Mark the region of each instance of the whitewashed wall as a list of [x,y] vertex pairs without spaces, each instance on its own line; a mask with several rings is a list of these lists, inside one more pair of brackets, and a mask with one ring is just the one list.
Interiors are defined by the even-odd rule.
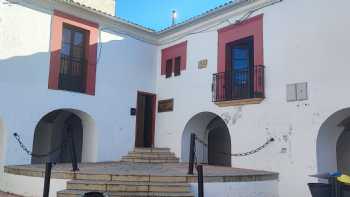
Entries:
[[[181,40],[162,46],[164,48],[185,40],[188,40],[187,57],[187,69],[182,72],[181,76],[168,79],[160,75],[160,50],[158,50],[157,85],[157,93],[160,99],[174,98],[174,112],[158,113],[157,120],[156,145],[169,147],[181,157],[181,137],[186,124],[195,114],[205,111],[209,111],[217,114],[228,121],[232,145],[232,153],[243,152],[253,149],[262,144],[270,137],[274,137],[278,140],[261,152],[252,156],[232,159],[233,166],[238,167],[276,171],[280,173],[280,197],[306,197],[310,196],[306,183],[318,180],[307,177],[318,172],[316,148],[317,137],[322,123],[336,111],[350,106],[349,93],[348,89],[350,68],[349,63],[349,50],[350,14],[348,10],[350,2],[346,0],[335,1],[328,0],[308,1],[302,0],[285,0],[280,3],[254,13],[253,15],[264,13],[264,60],[266,68],[266,99],[260,104],[220,108],[211,102],[211,92],[212,74],[217,72],[217,50],[218,36],[216,30],[189,36]],[[309,99],[303,102],[286,102],[286,84],[306,81],[309,86]],[[200,59],[208,59],[208,68],[199,70],[196,65]],[[287,152],[282,153],[283,147]]]
[[[56,109],[71,109],[83,118],[84,132],[86,127],[89,132],[85,132],[84,141],[89,142],[83,148],[83,160],[88,161],[95,161],[116,160],[134,147],[135,117],[130,115],[130,108],[135,107],[137,91],[155,92],[155,76],[156,70],[155,65],[156,47],[122,35],[117,35],[108,30],[104,24],[100,24],[100,28],[104,30],[101,36],[102,45],[98,46],[100,57],[97,67],[96,84],[96,95],[92,96],[64,91],[51,90],[47,89],[48,83],[49,66],[50,56],[49,51],[50,39],[51,11],[45,11],[32,7],[28,8],[17,5],[9,5],[0,0],[0,87],[1,93],[0,116],[6,126],[7,135],[5,164],[30,164],[30,157],[21,150],[12,135],[14,132],[18,132],[27,146],[31,149],[36,125],[43,116]],[[79,12],[74,14],[81,16]]]

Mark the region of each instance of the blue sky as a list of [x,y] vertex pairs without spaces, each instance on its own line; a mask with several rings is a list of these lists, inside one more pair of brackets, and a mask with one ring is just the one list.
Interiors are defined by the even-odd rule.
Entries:
[[116,0],[117,4],[116,10],[118,16],[141,25],[157,30],[162,29],[171,25],[171,14],[172,10],[176,10],[178,16],[176,21],[180,22],[222,4],[230,1],[228,0]]

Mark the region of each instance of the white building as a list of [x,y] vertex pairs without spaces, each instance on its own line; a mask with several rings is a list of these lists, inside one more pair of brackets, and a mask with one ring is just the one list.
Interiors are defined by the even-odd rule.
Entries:
[[[1,92],[0,113],[0,165],[40,163],[44,160],[31,159],[19,146],[12,134],[16,132],[34,153],[42,154],[62,143],[70,131],[74,130],[78,142],[79,161],[86,162],[117,160],[135,146],[169,147],[184,161],[188,160],[189,133],[196,133],[209,147],[198,145],[199,159],[205,163],[274,171],[279,173],[279,191],[281,197],[310,196],[306,183],[318,181],[308,176],[315,173],[340,171],[349,174],[350,152],[349,141],[350,108],[348,51],[350,26],[349,1],[341,0],[335,2],[330,0],[307,1],[303,0],[243,0],[229,3],[181,23],[158,32],[140,26],[105,13],[113,13],[109,7],[102,12],[72,1],[56,0],[22,0],[12,1],[0,0],[0,88]],[[254,149],[272,137],[277,140],[258,153],[244,157],[231,157],[216,154],[222,152],[230,154],[245,152]],[[58,162],[66,162],[68,147],[54,158]],[[136,116],[132,115],[133,108],[137,108]]]

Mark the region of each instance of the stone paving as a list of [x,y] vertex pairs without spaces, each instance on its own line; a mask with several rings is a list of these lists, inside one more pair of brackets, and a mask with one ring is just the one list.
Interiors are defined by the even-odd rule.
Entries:
[[[77,173],[82,174],[114,175],[142,175],[165,176],[180,176],[187,177],[192,176],[187,174],[188,167],[188,163],[158,164],[137,163],[119,162],[101,162],[97,163],[84,163],[79,165],[80,171]],[[277,179],[278,175],[277,173],[264,171],[235,168],[204,165],[204,176],[209,177],[243,177],[247,178],[252,177],[266,177],[269,179]],[[5,172],[15,174],[30,176],[44,176],[45,165],[20,165],[18,166],[5,166]],[[53,178],[69,178],[69,175],[75,175],[71,170],[72,168],[71,164],[58,164],[53,167]],[[194,170],[195,174],[196,170]]]

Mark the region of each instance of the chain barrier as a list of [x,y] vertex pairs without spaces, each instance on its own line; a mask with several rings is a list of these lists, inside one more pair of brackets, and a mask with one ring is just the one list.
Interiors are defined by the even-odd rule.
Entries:
[[21,148],[24,152],[30,156],[37,158],[42,158],[50,156],[55,153],[59,151],[66,145],[67,145],[68,141],[69,140],[65,139],[62,144],[56,147],[52,150],[49,152],[45,154],[35,154],[28,149],[24,144],[22,139],[21,138],[18,133],[14,133],[13,135]]
[[[247,152],[241,153],[229,154],[222,152],[215,152],[219,154],[229,155],[233,157],[242,157],[247,156],[258,153],[260,151],[267,147],[268,145],[275,141],[274,138],[271,138],[267,140],[264,144],[253,150]],[[208,147],[208,144],[206,143],[202,140],[197,137],[196,136],[196,141],[203,145],[203,146]]]

